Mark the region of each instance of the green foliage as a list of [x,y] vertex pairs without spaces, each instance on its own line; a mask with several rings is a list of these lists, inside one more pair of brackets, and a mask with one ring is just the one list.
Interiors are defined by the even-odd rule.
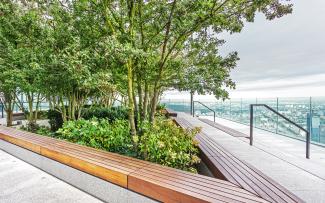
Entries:
[[197,141],[194,140],[194,135],[198,133],[199,129],[191,130],[185,130],[181,128],[176,126],[172,120],[158,117],[153,125],[145,124],[144,129],[143,127],[144,132],[141,137],[139,147],[140,147],[140,151],[145,160],[161,164],[167,166],[193,172],[196,172],[195,165],[199,163],[200,159],[198,155]]
[[47,136],[52,136],[53,134],[54,133],[49,130],[51,129],[45,126],[41,126],[38,124],[34,122],[30,122],[25,126],[21,126],[21,128],[19,129],[34,133]]
[[35,133],[38,134],[42,135],[47,136],[53,137],[55,133],[51,131],[51,129],[45,126],[39,126],[39,127],[36,131]]
[[[171,88],[200,93],[212,93],[218,98],[228,98],[227,88],[235,88],[235,84],[230,77],[230,71],[235,68],[238,57],[236,52],[221,57],[219,49],[225,42],[219,38],[222,32],[236,33],[241,31],[246,21],[253,22],[257,12],[263,13],[269,21],[292,12],[292,5],[283,0],[260,0],[252,1],[244,0],[166,1],[146,1],[122,0],[70,1],[53,0],[45,1],[23,1],[1,0],[0,5],[0,89],[5,99],[4,105],[7,115],[11,115],[15,103],[19,103],[17,93],[24,93],[28,99],[28,112],[38,111],[38,105],[32,105],[35,100],[37,104],[45,98],[49,101],[51,108],[58,111],[49,115],[52,131],[60,128],[65,120],[78,120],[82,115],[83,106],[89,101],[111,107],[117,99],[128,106],[128,115],[131,135],[136,139],[140,124],[149,118],[153,123],[159,96],[166,89]],[[124,111],[109,112],[105,110],[90,110],[83,113],[87,120],[94,116],[107,119],[112,123],[117,118],[124,118]],[[31,113],[27,120],[35,121]],[[138,147],[135,141],[134,148]]]
[[[41,110],[43,111],[38,111],[37,114],[37,119],[43,119],[41,120],[45,119],[48,119],[48,111],[46,110]],[[35,115],[35,110],[34,113]]]
[[50,109],[48,112],[47,116],[48,116],[47,118],[49,119],[49,123],[51,127],[51,131],[54,132],[56,131],[63,126],[63,120],[62,115],[59,111],[55,109],[55,110]]
[[[111,123],[106,119],[101,119],[93,118],[89,120],[82,119],[75,121],[69,121],[64,123],[63,127],[56,132],[54,137],[83,145],[131,156],[136,157],[167,166],[189,171],[196,173],[196,166],[200,161],[198,154],[197,141],[194,140],[195,133],[198,133],[198,129],[192,130],[185,130],[175,125],[172,120],[159,117],[155,122],[153,126],[146,122],[143,127],[142,125],[143,132],[137,149],[134,148],[132,142],[132,138],[130,134],[130,128],[127,120],[116,120]],[[42,134],[47,133],[45,128],[40,130]]]
[[[44,119],[48,119],[48,112],[50,111],[46,110],[41,110],[43,111],[37,111],[37,115],[37,119],[44,120]],[[27,110],[25,110],[24,113],[25,115],[29,115],[29,111]],[[33,111],[33,114],[35,117],[36,111]]]
[[127,121],[123,120],[116,120],[110,124],[107,119],[101,119],[93,118],[88,120],[81,119],[77,121],[69,121],[65,123],[62,128],[57,131],[57,137],[63,139],[76,143],[100,149],[103,149],[112,152],[118,152],[116,153],[131,155],[133,150],[132,143],[130,133],[129,134],[130,129]]
[[160,111],[166,109],[166,105],[164,104],[158,104],[156,108],[157,111]]
[[83,109],[82,113],[82,117],[87,120],[88,120],[94,117],[101,119],[106,119],[111,123],[115,121],[116,120],[127,120],[128,118],[128,113],[126,108],[122,107],[113,107],[109,108],[103,107],[89,107],[91,108],[87,108]]

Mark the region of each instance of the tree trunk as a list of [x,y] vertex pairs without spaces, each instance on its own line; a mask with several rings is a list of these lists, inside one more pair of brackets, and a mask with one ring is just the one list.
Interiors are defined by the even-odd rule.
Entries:
[[64,102],[62,96],[59,97],[59,102],[61,105],[62,119],[64,123],[67,119],[66,116],[66,110]]
[[128,76],[128,109],[129,107],[128,112],[129,120],[131,131],[131,136],[136,136],[136,128],[134,120],[135,117],[134,112],[134,107],[133,90],[133,75],[132,66],[132,62],[130,59],[127,64]]
[[155,115],[156,111],[156,108],[158,100],[159,92],[158,88],[155,88],[154,90],[153,97],[151,102],[151,106],[150,119],[151,124],[154,120]]
[[139,99],[138,104],[138,114],[140,118],[140,120],[139,118],[140,122],[143,122],[144,118],[143,117],[143,99],[141,81],[140,76],[138,75],[137,79],[137,83],[138,99]]
[[12,126],[13,122],[13,112],[11,108],[6,110],[7,118],[6,116],[7,127],[8,127]]
[[29,93],[25,94],[27,95],[28,109],[29,113],[28,118],[28,122],[32,122],[33,120],[33,97],[32,93],[27,92]]
[[147,116],[148,107],[149,93],[149,89],[147,81],[145,81],[144,97],[143,102],[143,106],[141,115],[143,120],[145,120]]
[[7,125],[8,127],[12,126],[13,120],[13,110],[15,102],[15,96],[12,96],[16,93],[12,93],[8,92],[10,93],[6,92],[8,93],[4,93],[4,99],[3,106],[5,110],[6,114],[6,119]]
[[40,93],[39,92],[37,96],[37,100],[36,104],[34,118],[36,123],[37,119],[39,110],[40,100]]
[[139,112],[136,98],[135,89],[134,73],[133,71],[132,86],[133,87],[132,91],[134,106],[134,120],[136,129],[138,129],[138,118]]
[[190,93],[190,115],[194,115],[194,108],[193,97],[194,93],[192,90]]

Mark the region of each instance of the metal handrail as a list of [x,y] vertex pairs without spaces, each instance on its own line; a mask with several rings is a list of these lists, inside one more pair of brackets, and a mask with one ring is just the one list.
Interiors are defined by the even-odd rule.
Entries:
[[279,116],[287,121],[292,124],[299,129],[305,132],[306,134],[306,158],[309,159],[310,157],[310,135],[309,131],[305,129],[296,123],[285,116],[269,106],[265,104],[250,104],[250,145],[253,145],[253,119],[254,113],[253,115],[254,110],[254,106],[261,106],[266,108]]
[[206,105],[199,101],[193,101],[193,118],[194,116],[195,108],[195,104],[194,106],[195,102],[200,104],[205,107],[209,110],[213,112],[214,114],[214,121],[215,123],[216,112],[212,109]]

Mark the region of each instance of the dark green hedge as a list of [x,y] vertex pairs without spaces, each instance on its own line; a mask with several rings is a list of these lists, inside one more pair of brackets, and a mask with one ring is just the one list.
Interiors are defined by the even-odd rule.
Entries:
[[89,120],[95,117],[95,118],[102,119],[106,119],[111,123],[115,121],[116,120],[127,120],[128,118],[128,113],[126,108],[122,107],[113,107],[109,108],[101,107],[90,107],[92,108],[87,108],[83,109],[82,113],[82,117],[86,120]]

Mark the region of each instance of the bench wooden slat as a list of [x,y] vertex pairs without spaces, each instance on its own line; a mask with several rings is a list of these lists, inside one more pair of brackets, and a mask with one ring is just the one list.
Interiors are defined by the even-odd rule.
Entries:
[[[232,168],[236,168],[237,173],[240,174],[241,177],[246,176],[247,178],[245,182],[261,196],[266,197],[269,201],[274,200],[272,201],[279,202],[284,201],[288,202],[292,201],[292,197],[289,196],[290,192],[282,187],[281,186],[280,188],[278,183],[276,186],[269,180],[273,180],[272,179],[264,175],[264,173],[262,177],[261,173],[256,173],[257,169],[251,166],[248,166],[248,164],[238,159],[234,156],[232,155],[227,156],[229,157],[218,157],[218,159],[220,159],[224,161],[225,162],[229,162],[229,165],[232,165]],[[226,151],[221,147],[219,145],[218,149],[223,152]],[[262,190],[261,192],[260,188],[264,188],[263,192]],[[251,187],[255,185],[259,186],[257,187]],[[267,197],[268,196],[272,199],[268,199]]]
[[261,201],[257,196],[250,194],[252,193],[243,192],[243,190],[239,188],[233,187],[235,185],[225,187],[224,185],[219,185],[219,187],[211,187],[207,184],[201,184],[197,182],[192,182],[187,178],[183,178],[177,175],[170,176],[170,171],[176,171],[172,169],[169,171],[164,171],[156,170],[149,166],[150,167],[136,172],[136,173],[149,176],[154,179],[173,185],[177,187],[182,188],[188,191],[200,191],[199,193],[206,196],[211,197],[217,196],[222,196],[230,200],[243,201]]
[[[195,202],[265,202],[257,197],[256,196],[256,201],[243,197],[238,196],[232,192],[234,194],[228,194],[234,198],[227,197],[227,193],[221,193],[217,194],[209,193],[203,191],[197,192],[193,192],[192,190],[197,191],[197,189],[184,188],[184,185],[180,183],[176,183],[175,179],[167,179],[162,176],[157,176],[157,174],[146,172],[144,172],[149,169],[142,169],[136,172],[129,175],[129,188],[139,193],[144,194],[156,196],[166,196],[166,199],[163,200],[163,202],[192,202],[192,200],[188,199],[188,196],[192,196],[196,193],[196,197],[200,197],[200,200],[195,200]],[[143,178],[147,181],[151,182],[150,186],[148,186],[144,183],[138,180]],[[152,190],[152,185],[160,189],[156,191]],[[142,183],[141,187],[138,186]],[[170,191],[171,188],[174,191]],[[163,193],[169,194],[165,195]],[[250,196],[253,198],[255,196]]]
[[172,110],[172,109],[167,108],[165,109],[168,117],[177,117],[177,112]]
[[[199,146],[202,158],[214,176],[231,182],[239,186],[252,193],[257,195],[270,202],[304,202],[302,200],[275,181],[244,161],[241,160],[219,145],[216,140],[203,133],[198,133],[195,138],[199,141]],[[225,126],[215,126],[213,122],[207,121],[208,124],[234,136],[241,137],[248,136]],[[180,127],[193,129],[195,127],[184,118],[179,117],[174,120]]]
[[55,150],[41,147],[41,155],[50,158],[59,162],[67,165],[95,176],[116,184],[123,187],[127,188],[127,174],[118,171],[118,170],[114,169],[110,169],[107,167],[100,166],[99,164],[94,164],[90,161],[86,159],[83,159],[77,158],[73,156],[64,154],[65,153],[60,152],[60,150]]
[[159,201],[174,202],[265,202],[264,200],[232,183],[196,174],[194,174],[136,159],[76,144],[52,138],[1,126],[0,129],[0,138],[11,143],[32,151],[41,155],[72,167],[126,188],[155,199]]
[[236,130],[220,124],[207,119],[198,119],[201,121],[208,124],[209,125],[226,133],[232,136],[237,137],[246,137],[248,138],[249,136],[243,133]]
[[[278,184],[274,186],[274,181],[268,177],[261,173],[256,173],[257,169],[252,166],[248,167],[246,162],[241,161],[234,156],[229,153],[229,151],[227,156],[226,150],[219,146],[209,138],[206,136],[206,140],[210,139],[210,143],[212,143],[214,149],[215,155],[210,158],[214,164],[223,174],[229,181],[242,186],[245,189],[254,193],[255,193],[271,202],[299,202],[299,198],[296,198],[296,196],[291,194],[291,192],[287,190]],[[201,137],[201,141],[203,141],[202,136]]]
[[24,120],[25,119],[25,115],[22,111],[21,113],[13,113],[12,117],[13,115],[12,119],[13,117],[13,121]]

